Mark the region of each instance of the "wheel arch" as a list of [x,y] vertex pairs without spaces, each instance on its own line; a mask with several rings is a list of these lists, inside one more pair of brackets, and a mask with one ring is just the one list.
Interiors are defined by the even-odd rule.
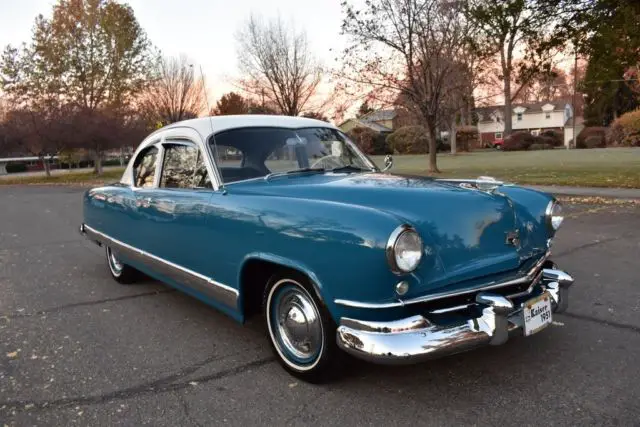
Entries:
[[270,278],[279,271],[289,271],[303,276],[309,281],[319,300],[326,304],[326,301],[330,301],[329,296],[323,294],[323,288],[316,274],[307,266],[300,262],[273,254],[269,253],[251,253],[244,258],[238,274],[239,294],[238,308],[242,317],[245,321],[252,316],[260,312],[263,298],[266,287]]

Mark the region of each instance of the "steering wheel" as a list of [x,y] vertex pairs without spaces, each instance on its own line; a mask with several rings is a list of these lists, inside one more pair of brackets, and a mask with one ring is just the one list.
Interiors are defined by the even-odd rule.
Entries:
[[339,157],[331,155],[326,156],[322,157],[314,162],[311,166],[311,168],[321,168],[329,170],[335,168],[343,166],[343,162],[340,161]]

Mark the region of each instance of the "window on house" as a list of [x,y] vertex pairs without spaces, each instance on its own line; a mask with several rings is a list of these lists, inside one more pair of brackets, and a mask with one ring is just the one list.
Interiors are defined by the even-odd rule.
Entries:
[[551,117],[551,113],[550,112],[546,112],[545,114],[545,118],[548,119],[552,118]]
[[496,132],[494,136],[495,138],[493,139],[502,139],[503,137],[503,136],[502,132]]
[[534,136],[539,136],[540,132],[540,130],[538,129],[534,130],[531,130],[531,134]]
[[522,113],[517,113],[517,121],[522,121]]

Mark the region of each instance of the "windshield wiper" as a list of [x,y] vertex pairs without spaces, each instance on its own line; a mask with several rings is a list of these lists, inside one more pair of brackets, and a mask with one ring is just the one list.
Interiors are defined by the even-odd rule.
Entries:
[[281,172],[276,172],[266,175],[264,179],[267,181],[271,178],[274,177],[293,174],[313,172],[317,172],[322,173],[326,171],[324,168],[314,168],[306,167],[308,168],[304,168],[292,170]]
[[350,164],[351,165],[347,165],[331,169],[331,172],[345,172],[349,171],[358,172],[370,171],[370,169],[366,169]]

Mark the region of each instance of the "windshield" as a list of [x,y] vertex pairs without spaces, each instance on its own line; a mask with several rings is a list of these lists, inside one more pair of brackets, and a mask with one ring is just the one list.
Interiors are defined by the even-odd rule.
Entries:
[[356,173],[374,170],[375,166],[366,158],[344,134],[332,128],[312,128],[296,129],[274,128],[240,128],[219,133],[210,139],[211,150],[225,184],[243,180],[284,174],[338,172],[343,173]]

